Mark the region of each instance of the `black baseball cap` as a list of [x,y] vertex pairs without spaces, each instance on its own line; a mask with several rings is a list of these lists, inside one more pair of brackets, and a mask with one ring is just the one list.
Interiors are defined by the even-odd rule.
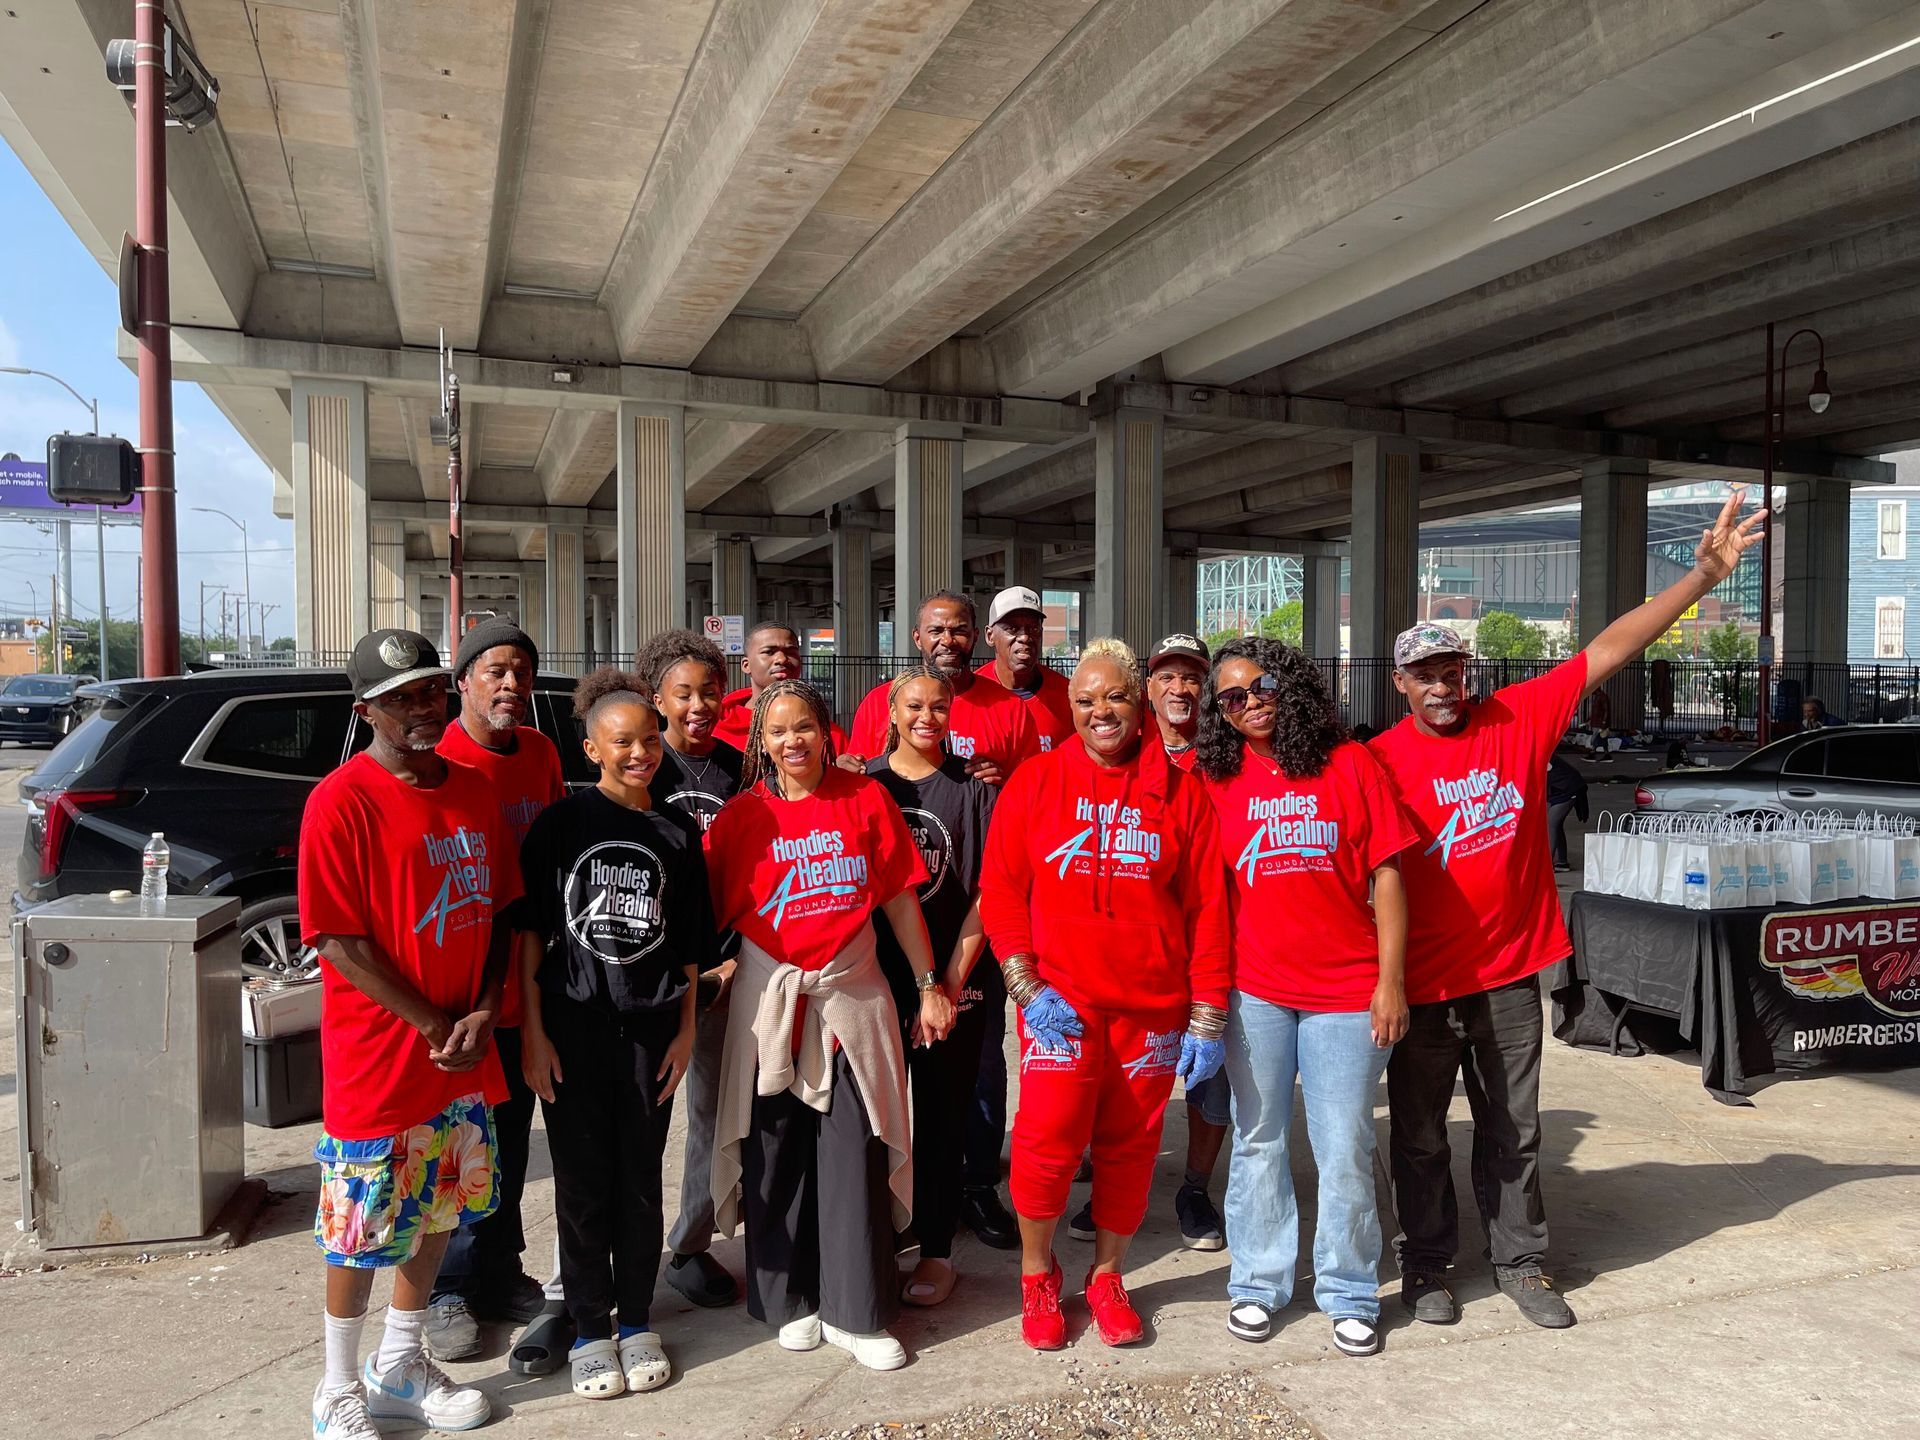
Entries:
[[383,629],[370,632],[355,645],[346,667],[351,690],[357,700],[366,701],[417,680],[434,676],[445,677],[450,673],[442,664],[436,648],[422,634],[402,629]]
[[1151,652],[1147,666],[1149,675],[1167,660],[1182,658],[1194,660],[1204,667],[1210,665],[1210,653],[1205,643],[1193,635],[1176,633],[1161,639]]

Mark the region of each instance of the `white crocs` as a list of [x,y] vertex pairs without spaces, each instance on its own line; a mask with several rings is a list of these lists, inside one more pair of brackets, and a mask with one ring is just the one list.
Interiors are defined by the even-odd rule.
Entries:
[[616,1397],[625,1392],[626,1380],[622,1369],[619,1348],[611,1338],[585,1342],[573,1349],[569,1355],[572,1392],[583,1398],[599,1399]]
[[908,1358],[903,1346],[891,1333],[884,1331],[863,1334],[845,1331],[828,1324],[821,1324],[821,1334],[828,1343],[846,1351],[861,1365],[874,1371],[890,1371],[904,1367]]
[[656,1332],[646,1331],[621,1339],[618,1343],[618,1352],[627,1390],[636,1393],[652,1390],[664,1385],[672,1378],[672,1366],[662,1347],[661,1337]]
[[801,1352],[813,1350],[819,1346],[822,1336],[822,1327],[817,1312],[786,1323],[779,1329],[778,1342],[781,1347],[791,1351]]

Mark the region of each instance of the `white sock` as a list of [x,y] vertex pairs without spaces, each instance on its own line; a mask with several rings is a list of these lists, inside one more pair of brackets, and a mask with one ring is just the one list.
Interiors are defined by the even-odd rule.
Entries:
[[385,1375],[423,1350],[423,1325],[427,1313],[425,1309],[406,1311],[390,1306],[387,1311],[383,1335],[375,1357],[374,1368],[377,1374]]
[[564,1296],[560,1268],[560,1252],[558,1239],[556,1235],[554,1246],[552,1277],[542,1288],[547,1300],[563,1300]]
[[361,1339],[366,1317],[364,1311],[360,1316],[349,1318],[336,1317],[328,1313],[325,1317],[325,1372],[323,1388],[330,1391],[348,1388],[358,1383],[360,1378],[359,1355]]

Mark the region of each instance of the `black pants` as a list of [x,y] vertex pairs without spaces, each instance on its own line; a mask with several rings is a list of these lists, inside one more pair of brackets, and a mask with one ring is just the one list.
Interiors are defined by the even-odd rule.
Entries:
[[750,1129],[741,1146],[748,1313],[776,1327],[817,1312],[823,1322],[855,1333],[871,1333],[886,1328],[897,1317],[899,1301],[886,1145],[872,1132],[850,1064],[843,1052],[836,1052],[829,1112],[817,1112],[788,1091],[754,1098]]
[[970,983],[983,993],[977,1007],[982,1014],[978,1046],[978,1073],[965,1131],[965,1186],[983,1188],[996,1186],[1002,1177],[1002,1155],[1006,1139],[1008,1079],[1004,1048],[1007,1026],[1007,999],[1002,971],[992,954],[983,955],[975,968]]
[[508,1091],[508,1100],[493,1107],[498,1173],[498,1206],[490,1216],[453,1232],[435,1283],[433,1301],[457,1297],[471,1301],[503,1300],[521,1271],[521,1256],[525,1248],[522,1207],[536,1098],[523,1076],[520,1028],[500,1027],[494,1033]]
[[[918,1013],[918,993],[911,984],[894,983],[894,1000],[901,1020],[912,1098],[913,1228],[922,1258],[949,1259],[958,1227],[963,1185],[973,1183],[967,1175],[969,1138],[979,1118],[975,1106],[983,1049],[982,1035],[997,1014],[1004,1034],[1004,989],[990,960],[977,965],[949,1037],[926,1048],[915,1048],[911,1041],[912,1022]],[[990,967],[994,974],[984,987],[985,973]],[[997,1180],[997,1145],[993,1161]]]
[[698,1017],[693,1061],[681,1087],[687,1121],[679,1212],[668,1242],[676,1256],[709,1252],[715,1230],[715,1212],[711,1176],[720,1080],[729,1007],[703,1002]]
[[1575,801],[1551,802],[1548,808],[1548,821],[1552,862],[1557,868],[1569,865],[1568,848],[1565,827],[1568,816],[1575,809]]
[[1412,1007],[1408,1033],[1395,1047],[1388,1066],[1391,1174],[1401,1237],[1398,1244],[1401,1272],[1441,1272],[1454,1260],[1458,1242],[1458,1209],[1452,1178],[1447,1116],[1456,1076],[1462,1075],[1473,1119],[1472,1182],[1494,1264],[1502,1268],[1541,1264],[1547,1248],[1547,1227],[1539,1173],[1540,1129],[1538,1091],[1544,1041],[1538,976],[1490,991]]
[[617,1308],[621,1325],[646,1329],[663,1241],[662,1159],[673,1103],[658,1098],[662,1082],[654,1078],[679,1025],[678,1008],[625,1017],[557,997],[546,997],[543,1006],[545,1024],[564,1078],[555,1088],[555,1102],[542,1103],[553,1161],[561,1276],[568,1310],[581,1339],[612,1338],[612,1312]]

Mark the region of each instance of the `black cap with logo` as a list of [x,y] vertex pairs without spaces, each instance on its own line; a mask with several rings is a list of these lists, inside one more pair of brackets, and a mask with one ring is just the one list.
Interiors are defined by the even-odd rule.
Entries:
[[446,677],[450,672],[441,663],[437,650],[422,634],[402,629],[380,629],[365,635],[355,646],[347,665],[347,675],[355,699],[366,701],[417,680],[435,676]]

